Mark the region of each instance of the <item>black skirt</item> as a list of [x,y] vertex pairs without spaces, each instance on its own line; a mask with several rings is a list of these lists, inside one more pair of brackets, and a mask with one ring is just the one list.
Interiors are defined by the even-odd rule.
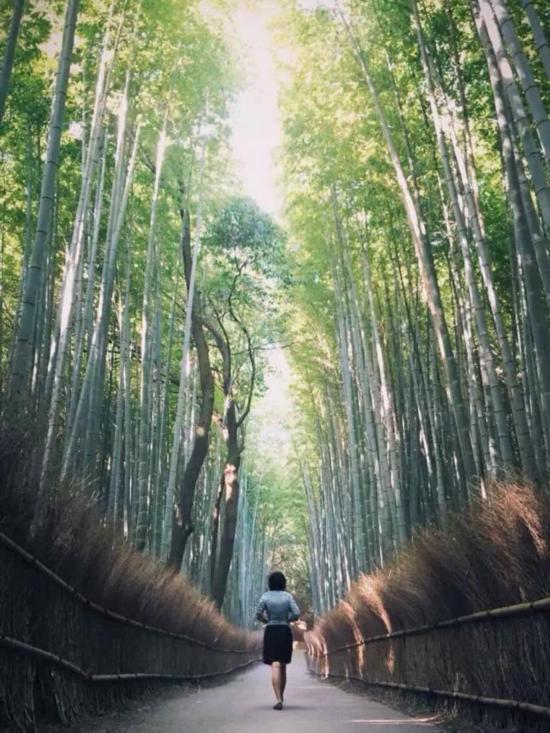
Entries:
[[266,664],[271,664],[276,661],[287,664],[291,662],[292,652],[292,633],[290,627],[285,624],[276,625],[276,624],[266,626],[264,634],[263,651],[263,662]]

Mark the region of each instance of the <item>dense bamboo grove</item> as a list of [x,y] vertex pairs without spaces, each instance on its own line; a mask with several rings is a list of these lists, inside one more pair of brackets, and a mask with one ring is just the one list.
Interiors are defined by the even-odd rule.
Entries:
[[[3,425],[33,432],[32,470],[39,472],[31,522],[42,522],[53,486],[77,478],[128,543],[186,575],[234,620],[247,625],[268,564],[285,565],[319,613],[334,605],[361,571],[374,571],[392,559],[418,528],[484,495],[490,481],[517,474],[544,484],[550,468],[550,51],[550,14],[543,0],[406,0],[279,0],[273,30],[279,53],[285,231],[241,192],[232,161],[228,110],[241,81],[237,52],[228,40],[232,3],[135,2],[88,0],[47,3],[16,1],[0,7],[2,27],[0,86],[0,368]],[[269,349],[278,342],[288,352],[294,375],[291,457],[276,443],[258,443],[253,405],[266,386]]]
[[294,261],[292,351],[300,409],[300,458],[311,521],[309,537],[313,599],[316,611],[326,611],[340,598],[359,571],[371,571],[389,561],[419,525],[436,522],[443,513],[485,493],[487,481],[515,474],[546,482],[550,458],[549,391],[550,322],[549,317],[549,130],[550,81],[548,75],[549,10],[546,3],[509,0],[427,0],[402,3],[348,0],[311,9],[311,3],[288,3],[284,24],[293,52],[280,57],[287,75],[282,97],[285,136],[284,155],[288,221]]
[[238,622],[251,625],[253,600],[263,587],[272,532],[259,502],[260,482],[242,463],[246,426],[254,396],[263,390],[264,346],[272,340],[283,237],[280,229],[252,201],[242,197],[232,170],[227,109],[237,87],[237,66],[224,35],[224,17],[206,19],[196,3],[72,1],[65,3],[19,2],[1,4],[3,70],[0,77],[1,220],[0,281],[0,368],[4,427],[33,431],[31,465],[39,467],[33,521],[40,523],[54,485],[76,479],[132,545],[184,573]]

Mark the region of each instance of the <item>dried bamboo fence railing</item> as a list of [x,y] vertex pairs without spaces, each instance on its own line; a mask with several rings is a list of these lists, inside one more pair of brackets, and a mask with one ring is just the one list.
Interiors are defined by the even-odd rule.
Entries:
[[429,624],[376,635],[327,649],[323,637],[315,630],[305,635],[309,671],[321,676],[355,680],[368,685],[430,696],[441,700],[502,710],[511,715],[534,718],[533,728],[522,722],[516,730],[548,730],[550,716],[550,596],[538,600],[474,613]]
[[231,648],[226,644],[196,639],[191,636],[157,628],[113,612],[88,599],[4,534],[0,532],[0,723],[5,722],[22,730],[33,730],[37,717],[50,717],[67,724],[85,710],[104,708],[127,693],[129,684],[141,689],[162,681],[196,681],[227,674],[256,662],[260,656],[257,637],[251,635],[248,644]]

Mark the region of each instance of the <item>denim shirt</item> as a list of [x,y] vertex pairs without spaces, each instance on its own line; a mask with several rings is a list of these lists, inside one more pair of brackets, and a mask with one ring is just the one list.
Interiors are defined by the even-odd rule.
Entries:
[[256,616],[259,620],[267,616],[267,625],[288,625],[289,621],[296,621],[300,616],[300,611],[292,594],[286,591],[276,591],[270,590],[263,593],[258,604],[256,611]]

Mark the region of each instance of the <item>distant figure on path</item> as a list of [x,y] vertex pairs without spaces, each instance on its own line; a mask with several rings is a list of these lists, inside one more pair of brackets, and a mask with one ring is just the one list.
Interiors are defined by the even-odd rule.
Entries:
[[298,620],[300,616],[300,612],[293,595],[286,591],[286,579],[283,573],[278,570],[270,574],[268,580],[269,590],[262,595],[256,610],[256,618],[261,622],[266,624],[263,647],[263,662],[272,666],[272,683],[277,703],[273,706],[275,710],[282,710],[284,693],[286,682],[286,665],[291,662],[292,652],[292,635],[289,623]]

